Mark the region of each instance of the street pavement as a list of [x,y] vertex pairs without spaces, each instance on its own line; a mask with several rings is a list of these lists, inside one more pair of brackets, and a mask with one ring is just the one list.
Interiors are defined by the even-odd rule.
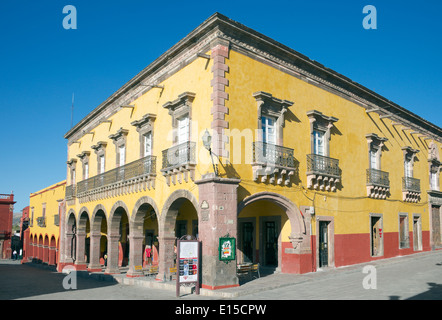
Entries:
[[68,275],[38,266],[7,260],[0,260],[0,300],[173,300],[187,302],[191,300],[221,300],[226,301],[251,300],[407,300],[442,300],[442,250],[380,260],[368,263],[338,268],[332,268],[308,274],[296,275],[273,273],[247,282],[239,287],[213,291],[201,289],[201,295],[196,295],[187,288],[182,288],[180,297],[176,298],[174,281],[164,283],[147,278],[128,278],[123,274],[111,277],[97,274],[78,273],[75,279],[76,288],[66,290],[66,285],[73,285],[73,276],[67,281]]

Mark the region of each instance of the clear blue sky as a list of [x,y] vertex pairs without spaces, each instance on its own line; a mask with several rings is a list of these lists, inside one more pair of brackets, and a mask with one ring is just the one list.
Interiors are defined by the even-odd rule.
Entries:
[[[282,43],[363,85],[441,127],[442,83],[442,1],[371,0],[325,1],[206,1],[202,2],[180,1],[143,1],[17,0],[0,0],[0,132],[0,193],[8,193],[13,190],[17,201],[15,213],[29,205],[29,194],[66,178],[67,145],[63,137],[70,127],[72,93],[75,92],[74,124],[79,121],[145,67],[215,12],[219,12]],[[62,12],[64,5],[75,5],[78,15],[78,30],[65,30],[61,24],[65,16]],[[361,11],[365,5],[374,5],[377,10],[377,30],[366,30],[361,26],[364,15]]]

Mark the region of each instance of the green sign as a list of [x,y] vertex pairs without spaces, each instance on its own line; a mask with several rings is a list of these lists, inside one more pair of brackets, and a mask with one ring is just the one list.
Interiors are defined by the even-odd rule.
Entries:
[[228,262],[236,259],[236,239],[234,238],[229,237],[229,238],[225,237],[219,239],[219,260]]

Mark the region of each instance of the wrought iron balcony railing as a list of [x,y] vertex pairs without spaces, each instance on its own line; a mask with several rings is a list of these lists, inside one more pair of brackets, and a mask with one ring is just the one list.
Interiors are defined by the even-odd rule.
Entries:
[[195,165],[195,159],[196,143],[194,142],[188,141],[162,151],[162,169],[164,170],[175,167],[190,163]]
[[97,188],[108,186],[116,183],[123,182],[136,178],[139,178],[156,172],[156,156],[148,156],[132,162],[114,169],[108,171],[77,183],[77,195],[93,190]]
[[46,218],[42,216],[43,217],[38,217],[37,220],[37,225],[40,227],[46,227]]
[[367,169],[366,174],[366,181],[367,185],[371,185],[384,187],[388,188],[390,187],[389,174],[388,172],[380,171],[382,170],[372,169]]
[[68,200],[74,199],[76,195],[76,185],[68,185],[70,186],[66,186],[65,193],[65,199]]
[[339,178],[340,176],[339,160],[331,158],[324,156],[313,154],[308,154],[307,157],[307,173],[322,174]]
[[420,184],[420,180],[415,178],[409,177],[403,177],[402,179],[402,183],[403,191],[415,192],[420,193],[421,191]]
[[253,142],[253,163],[257,163],[280,167],[291,168],[295,168],[295,162],[293,154],[294,150],[293,149],[280,146],[263,142]]

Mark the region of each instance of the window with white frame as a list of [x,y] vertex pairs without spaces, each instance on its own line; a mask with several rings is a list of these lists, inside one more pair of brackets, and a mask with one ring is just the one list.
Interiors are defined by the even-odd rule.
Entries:
[[130,124],[134,126],[139,134],[140,150],[140,158],[151,156],[153,155],[153,138],[154,122],[156,118],[156,114],[147,113],[139,120],[134,121]]
[[83,175],[84,175],[83,179],[88,179],[89,177],[89,164],[88,162],[84,164],[84,170]]
[[99,157],[99,171],[98,169],[99,174],[101,174],[105,172],[105,157],[106,156],[102,155],[100,156]]
[[334,126],[334,123],[338,121],[338,118],[323,115],[322,113],[316,110],[311,110],[307,112],[307,114],[310,123],[311,143],[311,153],[315,155],[330,157],[330,146],[331,130]]
[[189,118],[188,114],[178,119],[177,118],[178,126],[177,136],[178,140],[177,143],[179,144],[184,143],[189,141]]
[[129,131],[125,129],[121,128],[116,132],[116,133],[109,136],[110,139],[112,139],[115,145],[116,149],[116,167],[120,167],[125,165],[126,161],[126,144],[127,136]]
[[438,190],[439,186],[437,185],[439,184],[438,181],[439,180],[438,173],[436,172],[430,172],[430,182],[431,190]]
[[124,145],[120,146],[119,146],[118,150],[119,154],[119,165],[120,167],[125,165],[126,155],[126,146]]
[[97,157],[97,174],[101,174],[105,172],[105,152],[107,144],[106,142],[100,141],[95,145],[91,146],[91,148],[95,150],[95,153]]
[[153,133],[149,132],[144,135],[144,157],[152,155],[152,134]]
[[262,116],[261,121],[262,119],[262,140],[264,143],[275,144],[276,144],[276,134],[275,127],[276,119],[272,117],[266,116]]
[[413,177],[413,160],[411,155],[406,155],[404,159],[404,165],[405,173],[405,177]]
[[318,130],[314,130],[313,133],[313,153],[317,155],[325,156],[325,145],[324,140],[325,132]]

